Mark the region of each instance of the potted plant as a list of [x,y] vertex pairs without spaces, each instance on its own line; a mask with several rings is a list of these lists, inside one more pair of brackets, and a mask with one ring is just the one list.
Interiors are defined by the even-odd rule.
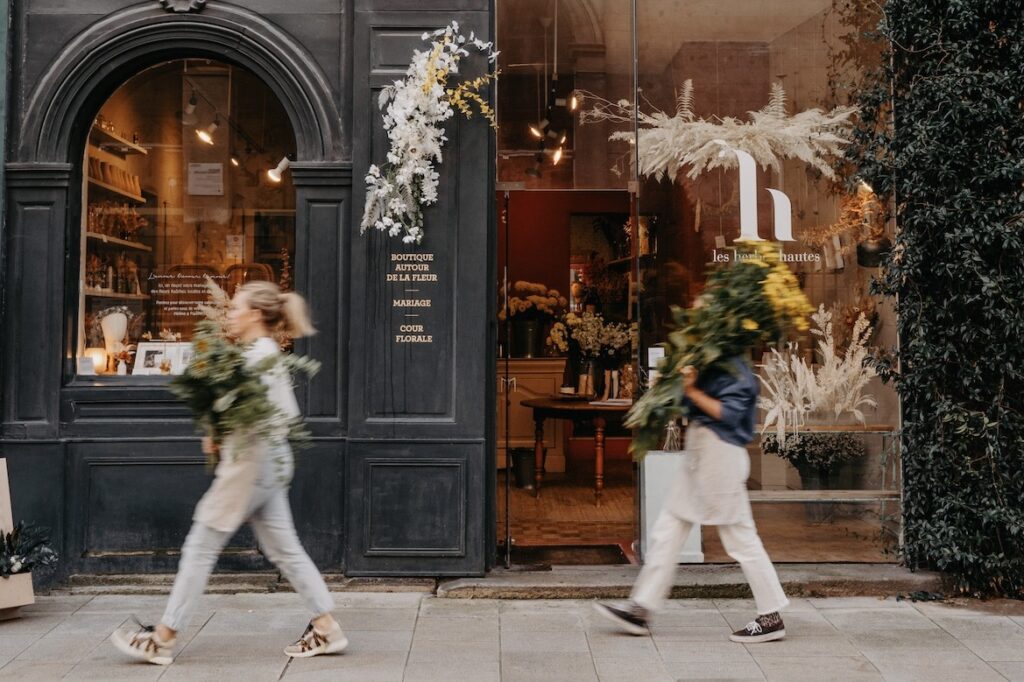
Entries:
[[19,607],[34,603],[31,572],[34,568],[50,566],[56,563],[57,556],[49,546],[49,540],[46,530],[22,523],[17,524],[11,532],[0,532],[0,620],[14,617]]
[[[834,476],[837,468],[843,463],[862,456],[865,452],[864,443],[856,435],[842,431],[842,421],[852,418],[861,423],[865,421],[863,408],[876,406],[876,400],[864,390],[876,372],[867,362],[867,341],[872,331],[866,315],[861,311],[853,325],[846,350],[837,349],[831,313],[820,307],[812,317],[815,326],[809,331],[819,339],[816,348],[821,364],[812,365],[800,355],[798,344],[790,344],[783,352],[773,348],[762,366],[764,392],[758,404],[766,410],[763,433],[762,452],[776,455],[790,462],[800,473],[803,489],[828,489],[835,484]],[[805,425],[830,426],[829,432],[800,432]]]
[[[769,434],[762,439],[761,448],[763,453],[776,455],[792,464],[800,476],[802,488],[806,490],[832,490],[841,486],[837,476],[842,465],[860,458],[867,453],[862,437],[848,432],[802,432],[786,434],[781,448],[777,434]],[[806,504],[807,515],[813,521],[820,522],[830,518],[831,505],[827,503],[811,503]]]
[[499,320],[512,324],[512,340],[511,357],[538,358],[541,354],[543,334],[546,327],[566,308],[567,300],[556,290],[550,289],[544,284],[517,280],[512,287],[513,295],[509,297],[507,305],[499,311]]

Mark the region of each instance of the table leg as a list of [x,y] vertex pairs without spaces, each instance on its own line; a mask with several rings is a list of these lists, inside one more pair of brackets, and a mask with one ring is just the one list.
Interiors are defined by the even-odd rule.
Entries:
[[535,485],[534,489],[535,497],[539,497],[540,490],[544,473],[544,429],[543,431],[544,419],[542,416],[535,416],[535,445],[534,449],[535,459]]
[[604,464],[605,430],[606,422],[603,417],[598,417],[594,419],[595,434],[595,505],[600,506],[601,498],[604,486]]

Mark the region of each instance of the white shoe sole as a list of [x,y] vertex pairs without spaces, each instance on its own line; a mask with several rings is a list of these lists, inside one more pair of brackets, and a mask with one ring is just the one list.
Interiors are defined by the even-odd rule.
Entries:
[[142,652],[121,639],[117,636],[118,632],[114,632],[109,638],[116,648],[123,653],[134,660],[164,666],[170,665],[173,661],[173,657],[167,656],[160,656],[148,657]]
[[639,636],[643,636],[649,634],[649,630],[647,628],[633,624],[621,618],[614,613],[601,603],[594,603],[594,609],[606,619],[613,623],[620,629],[632,635]]
[[783,639],[787,635],[784,629],[781,630],[754,636],[740,636],[733,634],[730,635],[730,640],[734,642],[743,643],[761,643]]
[[285,650],[285,654],[292,658],[307,658],[319,655],[325,655],[339,653],[343,651],[347,647],[349,643],[346,637],[343,636],[338,640],[328,643],[327,646],[321,649],[316,649],[300,653],[293,653]]

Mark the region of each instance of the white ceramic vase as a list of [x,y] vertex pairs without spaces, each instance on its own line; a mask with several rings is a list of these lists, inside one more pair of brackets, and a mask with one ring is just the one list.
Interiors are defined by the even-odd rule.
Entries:
[[127,333],[128,325],[128,317],[123,313],[118,312],[109,314],[103,317],[100,323],[104,339],[104,344],[106,352],[109,357],[122,350],[122,343]]

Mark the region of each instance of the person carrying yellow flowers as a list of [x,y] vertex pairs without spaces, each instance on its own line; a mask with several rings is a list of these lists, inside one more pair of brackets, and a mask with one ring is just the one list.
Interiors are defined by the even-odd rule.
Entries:
[[628,600],[623,603],[595,603],[596,610],[623,631],[639,635],[648,633],[648,618],[661,607],[672,586],[677,557],[694,524],[716,525],[725,550],[742,568],[757,604],[757,618],[729,637],[735,642],[756,643],[780,639],[786,635],[780,611],[789,603],[754,525],[746,484],[751,464],[745,446],[753,439],[759,384],[746,357],[753,346],[780,339],[789,329],[807,330],[807,317],[813,310],[787,266],[780,259],[778,245],[762,242],[737,242],[737,258],[713,271],[692,309],[672,309],[676,329],[669,334],[665,358],[658,368],[661,378],[634,406],[624,422],[635,430],[631,451],[638,459],[658,445],[667,426],[681,416],[688,416],[685,451],[665,505],[653,526],[645,563]]

